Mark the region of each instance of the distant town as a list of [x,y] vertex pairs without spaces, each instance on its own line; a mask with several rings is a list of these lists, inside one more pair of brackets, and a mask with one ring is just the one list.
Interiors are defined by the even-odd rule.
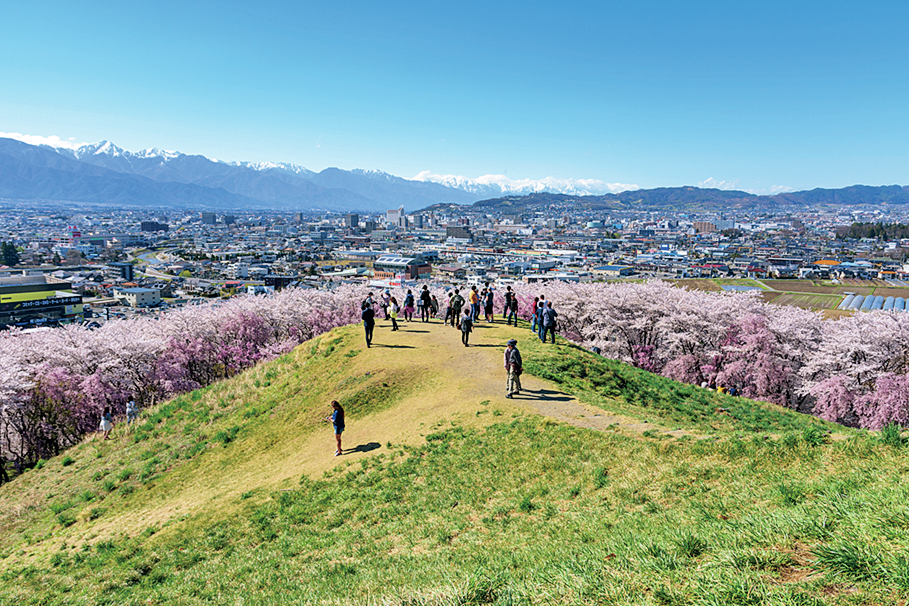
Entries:
[[[62,207],[50,213],[31,207],[0,209],[0,326],[34,329],[75,322],[95,327],[110,319],[165,312],[171,308],[249,293],[263,294],[289,287],[320,288],[355,282],[378,287],[400,287],[419,281],[515,284],[558,280],[577,282],[660,278],[703,288],[697,281],[712,280],[710,288],[779,290],[779,303],[822,309],[848,309],[854,297],[875,286],[892,290],[909,286],[909,238],[889,237],[886,230],[865,230],[875,237],[855,237],[854,225],[901,225],[909,221],[901,207],[804,210],[777,214],[672,213],[647,211],[579,212],[569,204],[553,204],[537,211],[515,214],[474,206],[443,205],[409,213],[403,206],[380,214],[330,213],[233,213],[133,210],[87,211]],[[786,298],[778,280],[811,280],[792,290],[805,296]],[[899,308],[883,298],[875,308]]]

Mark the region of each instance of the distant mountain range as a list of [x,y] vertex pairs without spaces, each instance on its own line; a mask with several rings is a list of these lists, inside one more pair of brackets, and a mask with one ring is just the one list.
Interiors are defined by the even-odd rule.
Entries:
[[625,210],[722,211],[773,209],[789,207],[846,206],[866,205],[877,206],[885,204],[902,205],[909,204],[909,186],[870,186],[857,185],[839,189],[817,189],[763,196],[741,191],[688,187],[645,189],[594,196],[578,196],[542,192],[521,196],[508,196],[478,201],[473,206],[478,209],[487,209],[491,211],[520,213],[540,211],[554,207],[569,206],[574,209],[596,211]]
[[47,200],[121,207],[152,206],[217,209],[264,209],[291,211],[316,210],[379,212],[402,205],[409,210],[440,202],[467,204],[478,200],[477,195],[435,183],[406,180],[380,171],[346,170],[329,168],[317,173],[293,164],[267,163],[226,163],[200,156],[152,149],[132,153],[106,141],[71,149],[35,146],[11,139],[0,138],[0,198],[15,200]]
[[593,210],[625,209],[730,210],[814,205],[909,204],[909,188],[901,186],[868,187],[859,185],[835,190],[819,189],[760,197],[748,192],[690,187],[663,188],[588,195],[593,192],[627,187],[593,180],[545,180],[513,182],[492,176],[478,180],[422,173],[411,181],[379,171],[329,168],[317,173],[295,164],[264,162],[224,162],[197,155],[154,149],[131,152],[105,141],[72,149],[30,145],[14,139],[0,138],[0,199],[54,203],[64,202],[107,207],[164,207],[219,210],[340,211],[380,212],[401,206],[410,211],[453,204],[520,212],[567,204]]

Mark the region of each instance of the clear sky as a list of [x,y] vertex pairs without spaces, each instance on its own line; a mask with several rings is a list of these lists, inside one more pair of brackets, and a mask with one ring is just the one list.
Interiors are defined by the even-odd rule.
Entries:
[[472,177],[497,173],[513,178],[594,179],[643,187],[718,184],[765,193],[774,188],[839,187],[854,184],[909,184],[909,2],[697,1],[485,2],[213,2],[3,2],[0,6],[0,130],[86,142],[108,139],[129,150],[156,147],[230,160],[295,162],[316,171],[328,167],[380,169],[409,179],[421,171]]

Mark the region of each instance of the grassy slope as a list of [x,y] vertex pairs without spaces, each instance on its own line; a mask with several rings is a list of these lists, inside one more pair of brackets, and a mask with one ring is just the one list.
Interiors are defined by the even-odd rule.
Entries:
[[[490,347],[461,348],[454,331],[417,324],[394,336],[379,328],[378,340],[398,347],[363,349],[357,327],[342,329],[236,378],[161,405],[130,430],[118,426],[113,441],[89,440],[0,490],[0,603],[312,603],[897,604],[909,584],[907,455],[903,449],[862,433],[846,431],[847,439],[826,443],[823,423],[770,405],[757,405],[667,381],[569,347],[534,344],[523,330],[479,327],[473,341]],[[559,386],[526,376],[524,385],[538,393],[572,392],[590,406],[719,439],[672,439],[661,433],[594,432],[527,413],[520,401],[501,398],[500,343],[514,333],[521,339],[528,372],[558,380]],[[360,449],[342,459],[333,459],[330,431],[321,422],[332,396],[343,400],[350,416],[345,447]]]

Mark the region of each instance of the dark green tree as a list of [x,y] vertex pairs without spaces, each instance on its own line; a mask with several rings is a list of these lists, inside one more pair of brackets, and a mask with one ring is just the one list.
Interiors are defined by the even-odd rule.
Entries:
[[12,267],[18,264],[20,261],[19,255],[15,245],[9,242],[4,242],[0,247],[0,254],[2,254],[2,259],[4,264]]

